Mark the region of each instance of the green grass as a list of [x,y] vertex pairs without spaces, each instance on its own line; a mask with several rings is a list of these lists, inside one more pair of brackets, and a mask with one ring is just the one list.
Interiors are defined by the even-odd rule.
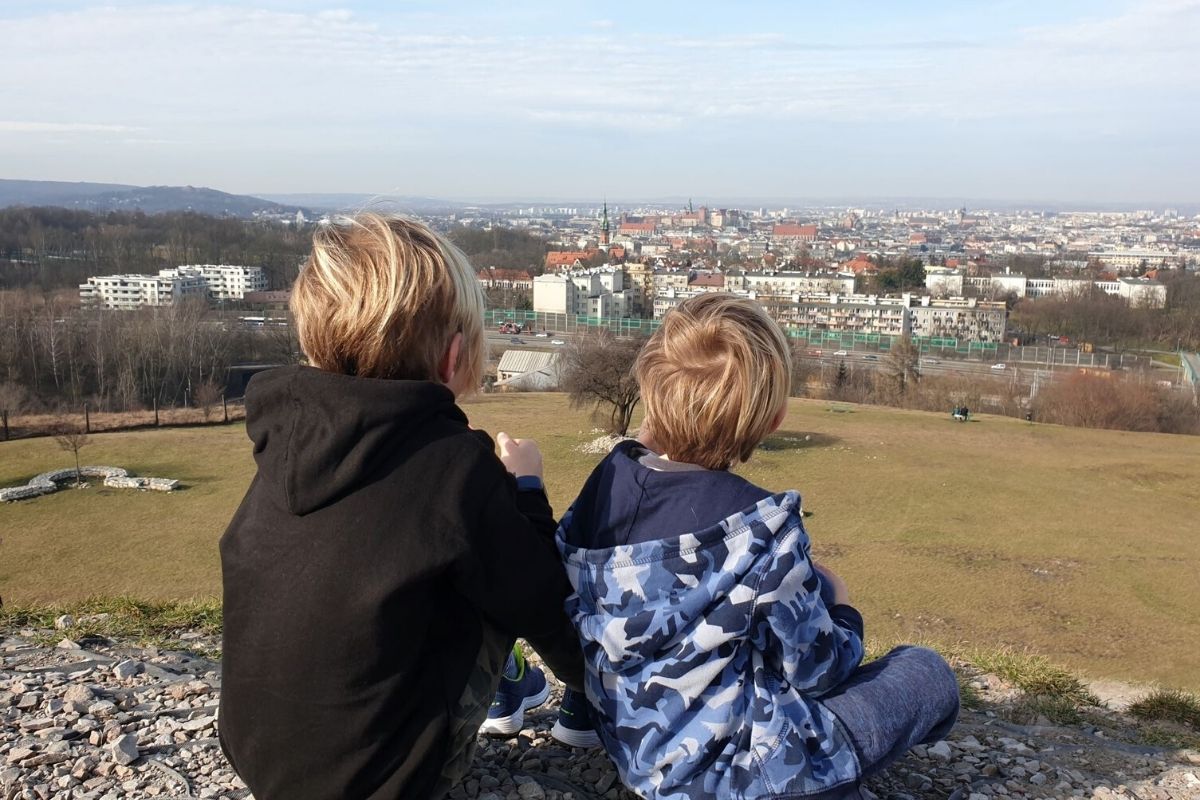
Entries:
[[1081,680],[1069,671],[1053,663],[1044,656],[1018,652],[1004,648],[987,650],[979,648],[973,648],[962,655],[966,660],[982,671],[994,674],[1009,681],[1029,697],[1041,698],[1048,702],[1059,702],[1073,706],[1098,704],[1098,700],[1087,689]]
[[1177,353],[1154,353],[1151,360],[1158,363],[1176,367],[1181,366],[1181,356]]
[[1139,718],[1145,720],[1174,722],[1188,727],[1200,734],[1200,697],[1188,692],[1170,689],[1157,689],[1131,704],[1129,708],[1130,713]]
[[[62,604],[6,604],[0,608],[0,630],[32,629],[37,639],[48,645],[64,637],[77,641],[96,636],[136,641],[144,645],[180,647],[180,633],[191,632],[220,635],[222,623],[222,610],[219,601],[212,599],[200,601],[148,601],[127,597],[99,598]],[[55,620],[63,614],[72,616],[72,624],[62,631],[54,630]],[[193,642],[189,647],[197,649]]]
[[[739,472],[769,489],[798,488],[803,494],[814,555],[845,577],[872,641],[922,641],[954,649],[1019,647],[1084,674],[1200,690],[1195,644],[1200,634],[1200,537],[1194,534],[1200,513],[1200,438],[1065,428],[987,416],[960,426],[944,415],[848,405],[844,413],[831,413],[829,403],[795,400],[780,433]],[[82,460],[125,467],[137,474],[179,478],[188,488],[171,495],[88,488],[0,506],[0,594],[6,603],[68,602],[96,596],[128,596],[150,600],[211,598],[220,594],[217,542],[254,474],[250,447],[240,426],[96,435]],[[561,395],[483,396],[465,407],[475,426],[539,440],[544,452],[549,493],[556,510],[563,511],[600,457],[575,450],[596,435],[586,413],[571,411]],[[0,443],[0,486],[12,485],[69,460],[49,439]]]

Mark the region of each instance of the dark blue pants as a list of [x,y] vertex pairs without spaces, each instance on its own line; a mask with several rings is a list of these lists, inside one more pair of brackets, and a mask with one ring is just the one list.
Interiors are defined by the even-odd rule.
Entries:
[[[820,698],[820,702],[839,718],[855,746],[863,776],[868,777],[900,758],[914,745],[935,742],[945,738],[953,727],[959,711],[959,692],[955,676],[945,660],[934,651],[922,647],[901,646],[879,659],[861,667],[844,683]],[[856,789],[836,796],[847,798],[859,797]]]

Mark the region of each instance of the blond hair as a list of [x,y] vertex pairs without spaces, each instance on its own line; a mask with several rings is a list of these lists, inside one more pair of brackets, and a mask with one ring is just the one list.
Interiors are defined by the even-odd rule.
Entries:
[[477,387],[482,377],[484,353],[483,292],[464,253],[420,222],[376,213],[362,213],[321,224],[314,235],[313,249],[292,290],[290,305],[301,347],[312,365],[330,372],[384,379],[440,380],[438,366],[456,333],[464,334],[455,370],[463,373],[463,386]]
[[644,428],[655,445],[673,460],[697,464],[710,469],[724,469],[749,459],[757,445],[770,433],[777,416],[785,406],[790,389],[791,357],[788,341],[776,322],[755,302],[723,293],[709,293],[685,300],[667,314],[660,329],[649,340],[637,360],[636,373],[645,410]]

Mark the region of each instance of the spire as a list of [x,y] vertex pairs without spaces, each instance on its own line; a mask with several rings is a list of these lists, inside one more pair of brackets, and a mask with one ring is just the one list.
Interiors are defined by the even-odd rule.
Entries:
[[603,206],[602,222],[601,227],[601,244],[608,244],[610,239],[610,227],[607,209],[607,203],[605,198]]

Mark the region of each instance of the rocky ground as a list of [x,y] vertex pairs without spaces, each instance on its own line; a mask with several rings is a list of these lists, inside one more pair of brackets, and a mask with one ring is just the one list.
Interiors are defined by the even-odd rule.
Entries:
[[[196,632],[179,631],[176,648],[168,650],[94,637],[72,639],[70,626],[60,631],[0,631],[0,799],[193,797],[248,799],[248,791],[222,758],[216,736],[220,664],[204,655],[220,646],[214,637]],[[873,796],[898,800],[1085,797],[1096,799],[1180,800],[1200,797],[1200,753],[1135,743],[1121,732],[1133,724],[1114,711],[1096,712],[1086,724],[1060,728],[1041,718],[1032,725],[1018,725],[1002,713],[1013,689],[993,675],[978,675],[971,681],[985,702],[981,710],[967,711],[950,740],[917,748],[887,772],[867,782]],[[450,797],[486,800],[588,799],[623,800],[634,796],[622,789],[609,762],[599,750],[571,750],[548,736],[555,717],[552,703],[528,716],[526,729],[514,738],[482,740],[474,770]]]

